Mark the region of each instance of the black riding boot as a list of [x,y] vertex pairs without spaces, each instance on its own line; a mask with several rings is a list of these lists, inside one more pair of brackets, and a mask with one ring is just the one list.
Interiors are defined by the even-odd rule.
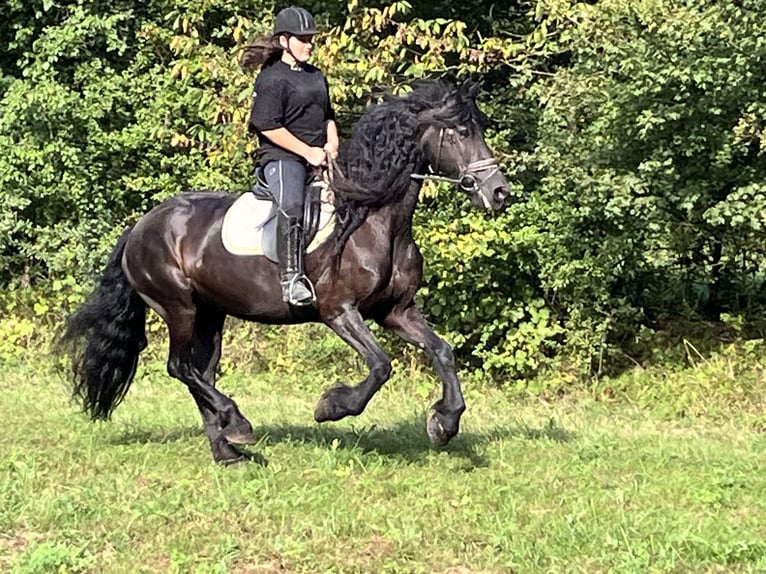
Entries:
[[280,212],[278,216],[278,255],[280,266],[283,300],[291,305],[298,306],[312,305],[316,299],[313,286],[304,273],[304,260],[303,232],[300,219],[286,216]]

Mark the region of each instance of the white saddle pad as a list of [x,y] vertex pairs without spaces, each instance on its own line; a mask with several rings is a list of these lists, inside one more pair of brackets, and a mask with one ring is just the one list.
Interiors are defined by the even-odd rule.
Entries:
[[[254,194],[249,192],[241,195],[227,211],[224,217],[221,234],[224,247],[231,253],[237,255],[266,255],[275,260],[274,236],[276,219],[274,205],[271,201],[258,199]],[[335,227],[335,216],[332,191],[328,186],[322,190],[321,199],[321,210],[318,230],[311,243],[306,250],[307,253],[313,251],[329,237]]]

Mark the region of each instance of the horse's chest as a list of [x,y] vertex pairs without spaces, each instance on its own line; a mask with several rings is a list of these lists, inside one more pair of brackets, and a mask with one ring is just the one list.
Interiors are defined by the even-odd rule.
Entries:
[[413,242],[402,245],[394,245],[387,261],[380,266],[381,274],[380,280],[381,292],[385,296],[394,300],[399,300],[403,297],[413,295],[419,286],[422,278],[422,256]]

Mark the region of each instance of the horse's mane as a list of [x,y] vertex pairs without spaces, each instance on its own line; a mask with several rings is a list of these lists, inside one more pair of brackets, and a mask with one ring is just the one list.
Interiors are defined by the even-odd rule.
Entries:
[[340,225],[337,254],[341,252],[345,241],[364,220],[369,211],[400,200],[406,193],[411,182],[410,177],[422,159],[417,147],[420,131],[425,124],[446,128],[458,125],[485,125],[486,118],[476,105],[473,91],[465,85],[458,87],[441,80],[419,82],[413,91],[403,97],[387,96],[382,102],[369,107],[355,125],[350,138],[341,144],[336,162],[341,174],[335,171],[332,186],[335,193],[336,211]]

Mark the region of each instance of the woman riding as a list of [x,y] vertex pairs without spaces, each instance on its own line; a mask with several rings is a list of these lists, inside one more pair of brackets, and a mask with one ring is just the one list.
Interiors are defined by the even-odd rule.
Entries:
[[309,166],[318,167],[326,164],[326,155],[335,156],[338,148],[338,136],[326,78],[320,70],[308,63],[313,48],[312,40],[317,31],[312,15],[304,8],[292,6],[279,11],[275,19],[272,35],[248,47],[243,55],[241,63],[246,70],[260,68],[255,84],[249,127],[259,138],[259,147],[255,155],[257,163],[262,166],[265,179],[279,207],[278,223],[278,252],[284,301],[292,305],[311,305],[315,300],[314,287],[304,273],[303,260],[304,251],[302,226],[305,196],[304,190]]

